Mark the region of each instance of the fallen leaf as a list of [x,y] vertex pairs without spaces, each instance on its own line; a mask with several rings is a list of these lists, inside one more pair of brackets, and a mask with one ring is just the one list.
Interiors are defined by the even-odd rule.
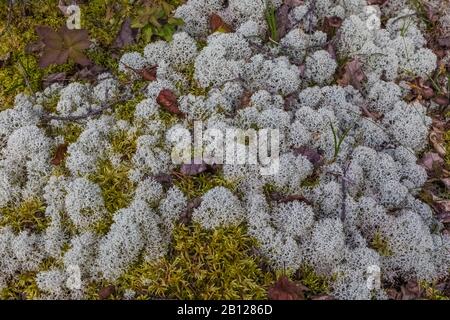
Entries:
[[433,128],[430,133],[429,135],[429,139],[435,151],[443,158],[446,156],[446,149],[444,145],[443,136],[443,135],[440,131],[435,128]]
[[431,98],[435,95],[434,90],[429,85],[425,84],[424,80],[420,77],[418,77],[414,79],[414,81],[409,84],[410,86],[413,90],[416,96],[422,97],[427,100]]
[[157,65],[137,70],[137,72],[144,80],[149,81],[155,81],[157,78]]
[[115,293],[116,289],[114,285],[110,285],[106,287],[105,287],[100,290],[98,294],[101,300],[102,298],[102,300],[106,299]]
[[106,69],[103,67],[95,64],[91,64],[83,68],[75,73],[71,78],[73,80],[77,80],[75,81],[82,80],[87,81],[92,83],[96,81],[99,74],[103,73]]
[[290,8],[287,4],[283,4],[277,9],[276,14],[277,30],[277,34],[279,39],[283,38],[287,33],[289,29],[290,24],[289,15]]
[[55,64],[59,65],[65,63],[70,58],[79,64],[85,66],[91,63],[83,51],[89,47],[91,43],[89,39],[87,30],[81,29],[75,30],[77,29],[70,30],[65,26],[61,27],[58,31],[55,31],[51,28],[47,26],[37,26],[36,31],[40,39],[44,44],[43,53],[40,58],[39,65],[42,69],[50,65]]
[[329,17],[325,17],[325,20],[328,26],[336,29],[341,27],[343,21],[342,18],[341,18],[337,16],[333,16]]
[[450,103],[450,101],[448,97],[441,95],[440,95],[433,99],[434,102],[443,107],[445,107],[449,105]]
[[151,177],[156,181],[169,188],[170,187],[173,185],[173,179],[172,175],[168,174],[159,174]]
[[253,94],[251,91],[247,90],[245,91],[244,91],[240,99],[240,102],[239,109],[241,109],[245,108],[249,106],[251,102],[251,98]]
[[346,64],[344,68],[344,73],[341,78],[337,81],[339,85],[344,86],[350,85],[354,87],[355,89],[360,90],[362,87],[362,82],[366,80],[366,76],[362,70],[362,63],[356,58]]
[[285,276],[281,276],[268,290],[268,298],[271,300],[300,300],[304,299],[304,291],[309,290],[306,287],[298,285],[289,279]]
[[171,90],[167,89],[162,89],[164,90],[161,90],[157,98],[157,103],[171,113],[179,115],[183,115],[183,113],[179,110],[178,105],[177,97],[176,96]]
[[444,161],[441,156],[437,153],[431,152],[426,152],[420,161],[420,164],[429,172],[433,172],[437,169],[442,168],[443,164],[444,166]]
[[437,39],[439,45],[446,48],[450,48],[450,36],[444,36],[446,37],[441,37]]
[[319,150],[304,146],[303,147],[295,148],[293,150],[294,155],[299,156],[297,155],[301,155],[305,157],[312,163],[315,168],[319,167],[323,162],[324,158],[322,153]]
[[64,159],[66,155],[68,146],[67,144],[59,144],[57,148],[54,156],[52,160],[51,159],[51,164],[55,165],[56,166],[60,164]]
[[232,28],[226,23],[223,20],[218,14],[212,13],[209,20],[209,25],[212,32],[217,32],[215,31],[226,33],[232,32]]
[[203,162],[201,164],[197,164],[193,163],[189,164],[183,164],[180,169],[180,173],[190,176],[194,176],[208,170],[208,166]]
[[116,48],[122,48],[128,45],[135,43],[135,39],[137,35],[137,29],[133,29],[131,26],[131,20],[130,18],[126,18],[122,23],[120,30],[114,42],[113,47]]

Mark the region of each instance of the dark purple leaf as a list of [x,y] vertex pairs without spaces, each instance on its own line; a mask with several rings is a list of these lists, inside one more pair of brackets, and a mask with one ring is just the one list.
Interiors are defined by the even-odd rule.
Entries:
[[208,170],[208,166],[204,163],[200,163],[202,164],[183,164],[180,169],[180,172],[185,175],[193,176],[206,171]]
[[121,26],[121,28],[114,42],[113,47],[118,48],[122,48],[128,45],[135,43],[135,41],[137,34],[137,30],[132,28],[131,25],[131,20],[130,18],[126,18],[123,22]]

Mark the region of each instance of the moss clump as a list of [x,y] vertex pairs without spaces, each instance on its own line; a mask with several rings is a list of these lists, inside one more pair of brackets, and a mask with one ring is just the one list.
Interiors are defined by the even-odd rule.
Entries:
[[94,228],[98,233],[103,234],[108,231],[113,219],[113,214],[118,210],[127,207],[131,200],[136,186],[128,179],[128,175],[129,167],[124,164],[122,164],[115,166],[108,160],[100,160],[98,163],[96,172],[88,176],[91,181],[99,185],[104,200],[105,206],[109,213],[109,217],[99,222]]
[[382,236],[380,232],[376,231],[370,243],[370,247],[377,251],[381,256],[387,257],[392,255],[392,252],[386,239]]
[[48,225],[49,221],[45,214],[45,206],[43,201],[38,198],[34,197],[25,200],[16,206],[12,204],[0,209],[1,214],[0,221],[0,226],[10,226],[16,233],[24,230],[30,230],[40,232],[44,230]]
[[176,176],[174,181],[174,185],[176,186],[190,199],[202,196],[204,194],[210,190],[216,187],[221,186],[226,188],[235,193],[236,193],[237,186],[235,182],[225,179],[221,173],[215,173],[205,172],[194,176],[182,175],[181,174]]
[[122,160],[126,161],[130,161],[137,148],[137,139],[139,135],[138,133],[130,133],[124,130],[119,130],[112,135],[111,140],[111,144],[113,152],[118,154],[122,156]]
[[195,71],[195,67],[194,63],[191,63],[182,70],[180,70],[181,74],[184,76],[187,81],[187,83],[183,83],[179,82],[176,86],[179,92],[183,95],[191,94],[197,96],[207,96],[209,89],[210,88],[204,88],[200,86],[194,76]]
[[69,144],[76,142],[83,131],[84,130],[82,126],[76,123],[68,123],[60,127],[56,128],[49,134],[53,137],[59,136],[63,136],[64,137],[64,141]]
[[420,286],[424,291],[423,295],[424,295],[426,299],[433,300],[450,300],[450,298],[443,293],[442,291],[437,289],[436,287],[436,283],[431,283],[423,281],[424,282],[420,282]]
[[336,276],[325,276],[319,275],[315,272],[313,268],[309,266],[302,266],[298,272],[298,278],[304,286],[305,285],[310,290],[308,294],[315,295],[330,294],[331,290],[330,284],[336,279]]
[[265,299],[267,288],[273,280],[273,275],[263,272],[258,265],[258,260],[252,255],[256,244],[255,240],[246,234],[246,229],[242,226],[227,227],[209,231],[203,229],[198,225],[189,226],[179,225],[174,230],[172,251],[169,257],[164,258],[157,262],[143,262],[130,269],[127,273],[120,278],[116,287],[123,292],[128,289],[135,291],[137,300],[153,297],[184,299]]
[[133,121],[136,105],[144,99],[144,95],[139,95],[134,98],[120,103],[116,105],[114,109],[115,115],[118,119],[127,121],[131,123]]
[[[41,293],[37,285],[36,280],[36,276],[38,271],[25,272],[18,275],[11,281],[8,284],[4,289],[0,291],[0,299],[5,300],[30,300],[39,299]],[[47,258],[42,261],[39,267],[39,271],[46,271],[54,267],[62,267],[63,265],[61,261],[56,260],[53,258]]]

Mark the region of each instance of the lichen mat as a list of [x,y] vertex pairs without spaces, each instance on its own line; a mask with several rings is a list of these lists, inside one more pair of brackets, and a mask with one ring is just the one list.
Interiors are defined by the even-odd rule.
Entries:
[[[176,9],[175,16],[185,22],[170,42],[160,40],[149,43],[142,52],[128,52],[121,57],[118,68],[122,79],[104,72],[94,84],[78,82],[54,84],[33,95],[18,94],[12,107],[0,113],[0,288],[5,296],[13,293],[11,287],[24,285],[30,298],[51,299],[98,298],[98,290],[116,298],[265,298],[268,285],[278,273],[292,275],[306,266],[320,279],[327,279],[329,294],[339,299],[385,299],[388,295],[382,286],[413,279],[430,282],[446,276],[450,267],[450,237],[441,232],[443,225],[435,219],[432,209],[417,197],[428,176],[425,169],[417,163],[417,155],[425,149],[431,121],[421,101],[407,102],[403,99],[411,90],[396,80],[407,74],[426,78],[436,67],[436,55],[428,48],[412,10],[370,6],[363,0],[289,1],[287,30],[268,40],[267,5],[264,0],[190,0]],[[171,158],[173,143],[170,135],[177,127],[191,131],[194,121],[202,121],[204,128],[278,129],[280,140],[280,170],[274,175],[261,175],[257,166],[230,164],[189,175],[181,173]],[[332,15],[341,20],[340,30],[331,36],[320,30],[321,22]],[[169,109],[157,101],[163,89],[175,94],[178,109]],[[229,29],[212,33],[208,16],[218,14]],[[156,79],[137,87],[143,81],[135,71],[156,67]],[[354,78],[337,77],[344,65],[353,70]],[[368,270],[379,270],[379,281],[368,282]],[[218,288],[218,269],[226,279],[227,288]],[[93,114],[73,122],[69,117]],[[288,4],[273,0],[274,9]],[[376,24],[382,13],[387,22]]]

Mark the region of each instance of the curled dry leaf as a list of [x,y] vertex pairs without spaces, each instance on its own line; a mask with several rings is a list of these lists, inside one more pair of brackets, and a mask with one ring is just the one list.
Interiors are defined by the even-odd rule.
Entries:
[[420,161],[420,164],[429,172],[433,172],[437,169],[442,167],[444,163],[444,161],[440,155],[436,153],[432,152],[426,152]]
[[295,156],[301,155],[305,157],[312,163],[315,168],[320,167],[323,163],[324,158],[322,153],[318,150],[316,149],[303,146],[303,147],[293,149],[293,152]]
[[100,290],[98,294],[101,300],[106,299],[115,293],[116,289],[114,285],[110,285],[106,287],[105,287]]
[[445,96],[441,95],[440,95],[433,99],[434,102],[443,107],[449,106],[450,102],[449,98]]
[[414,79],[414,81],[409,84],[410,86],[413,90],[416,96],[421,97],[427,100],[431,98],[435,95],[434,91],[429,85],[425,84],[424,80],[422,78],[418,77],[419,78]]
[[282,276],[268,289],[268,298],[272,300],[300,300],[304,299],[304,292],[309,290],[305,286],[297,284],[290,280],[286,276]]
[[143,79],[147,81],[155,81],[157,77],[157,65],[137,70],[137,72],[142,78]]
[[135,39],[137,35],[137,29],[133,29],[131,26],[131,20],[130,18],[126,18],[123,22],[121,26],[120,30],[114,42],[113,47],[118,48],[122,48],[128,45],[135,43]]
[[450,36],[443,36],[445,37],[441,37],[437,39],[438,43],[441,47],[450,48]]
[[439,156],[444,157],[446,156],[446,150],[444,146],[443,135],[443,133],[439,130],[435,128],[433,128],[429,135],[429,139],[434,149],[439,155]]
[[60,164],[64,159],[66,155],[68,146],[67,144],[59,144],[57,148],[54,156],[52,160],[51,159],[51,164],[55,165],[56,166]]
[[280,39],[284,37],[287,33],[290,28],[290,24],[289,15],[290,8],[287,4],[283,4],[278,8],[276,13],[277,29],[278,38]]
[[171,113],[179,115],[183,115],[183,113],[179,110],[178,105],[177,97],[176,96],[171,90],[167,89],[162,89],[164,90],[161,90],[157,98],[157,103],[165,109]]
[[362,82],[366,80],[366,76],[362,69],[362,63],[356,58],[346,64],[344,68],[344,72],[341,78],[337,81],[339,85],[343,86],[352,85],[355,89],[360,90],[362,87]]
[[337,16],[333,16],[329,17],[326,17],[325,20],[326,23],[329,27],[334,28],[336,29],[341,27],[343,21],[342,18],[341,18]]
[[180,173],[185,174],[183,175],[193,176],[197,175],[208,170],[208,166],[203,162],[201,164],[197,164],[193,163],[189,164],[183,164],[180,169]]
[[232,28],[226,23],[223,20],[220,16],[214,13],[210,16],[210,18],[209,23],[211,31],[214,32],[222,32],[227,33],[232,32]]

